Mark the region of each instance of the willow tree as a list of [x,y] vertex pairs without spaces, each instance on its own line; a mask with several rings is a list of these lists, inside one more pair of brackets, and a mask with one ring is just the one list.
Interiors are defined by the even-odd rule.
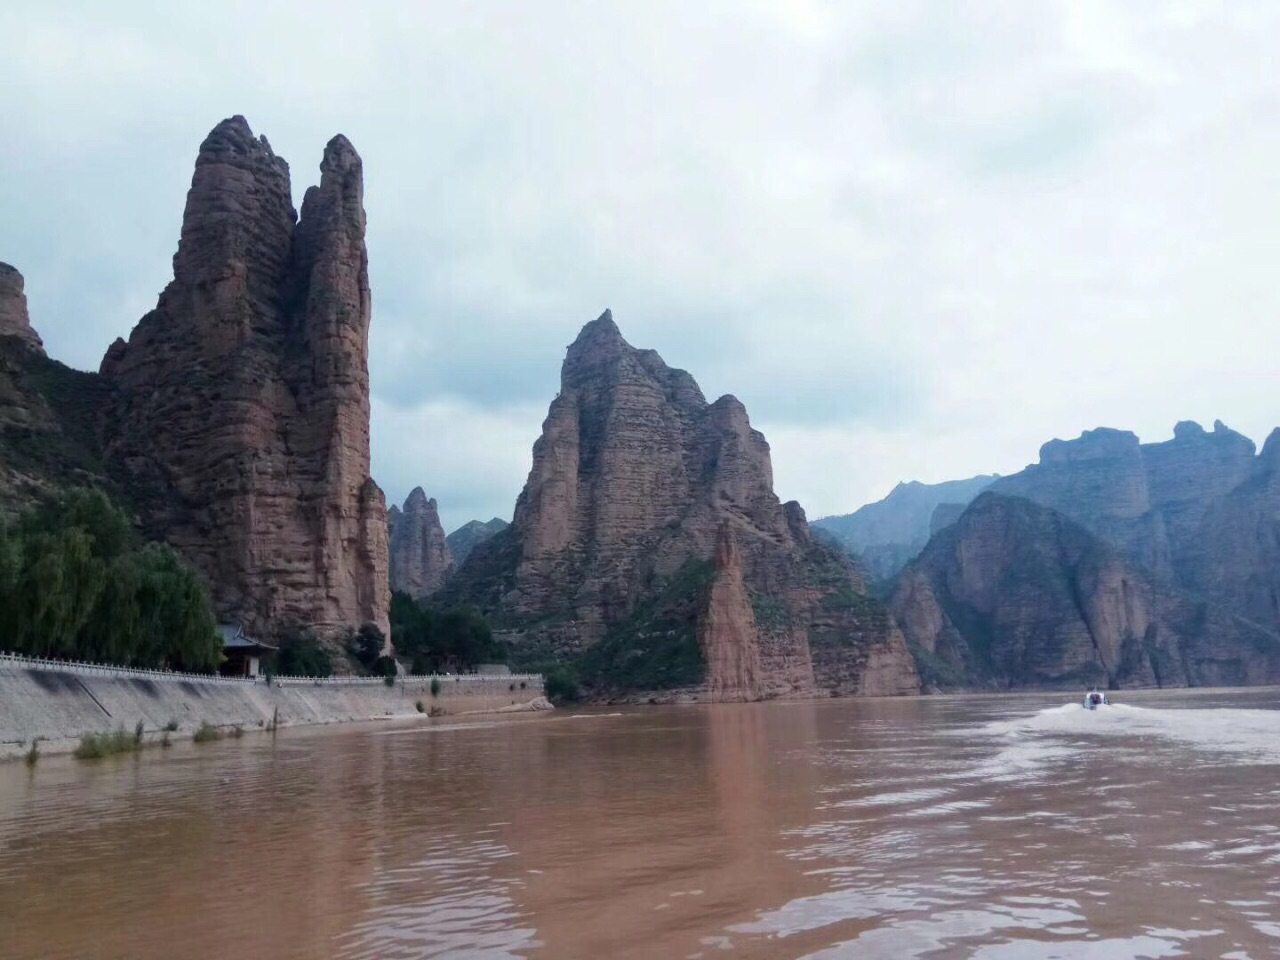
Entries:
[[17,650],[37,655],[68,657],[149,667],[168,666],[192,670],[209,670],[222,660],[209,598],[200,581],[169,546],[141,543],[127,516],[99,491],[72,490],[50,498],[23,514],[12,528],[0,524],[0,615]]

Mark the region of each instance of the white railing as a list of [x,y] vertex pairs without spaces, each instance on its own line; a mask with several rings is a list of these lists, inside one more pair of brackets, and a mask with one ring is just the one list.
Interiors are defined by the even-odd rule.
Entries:
[[[397,675],[394,684],[409,687],[428,686],[436,681],[445,689],[449,684],[482,685],[531,683],[543,683],[542,674],[512,674],[504,675],[482,674],[444,674],[440,675]],[[322,678],[285,676],[275,675],[270,682],[277,685],[365,685],[386,683],[383,677],[348,676],[326,677]]]
[[[0,668],[9,665],[21,668],[93,676],[106,676],[166,681],[233,684],[266,684],[267,677],[227,677],[214,674],[197,674],[36,657],[0,652]],[[470,686],[486,686],[502,684],[543,684],[542,674],[444,674],[440,675],[404,675],[395,677],[395,685],[416,688],[438,683],[442,689],[451,684]],[[317,677],[273,676],[269,683],[281,686],[364,686],[385,684],[384,678],[359,676]]]
[[107,664],[36,657],[0,652],[0,666],[9,665],[30,669],[85,675],[172,681],[243,684],[259,682],[257,678],[229,677],[213,674],[198,674],[140,668],[126,667]]

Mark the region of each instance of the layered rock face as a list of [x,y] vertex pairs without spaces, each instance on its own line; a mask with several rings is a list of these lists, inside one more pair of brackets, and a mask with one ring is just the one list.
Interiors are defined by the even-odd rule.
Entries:
[[[1173,440],[1141,445],[1132,433],[1106,429],[1088,431],[1075,441],[1054,440],[1042,447],[1040,463],[991,485],[994,492],[1022,496],[1058,511],[1122,549],[1132,562],[1161,581],[1203,592],[1208,599],[1250,615],[1267,612],[1272,606],[1259,600],[1260,587],[1249,585],[1265,581],[1270,562],[1266,503],[1266,457],[1254,457],[1255,444],[1218,421],[1211,432],[1186,420],[1176,425]],[[1280,629],[1280,616],[1269,614],[1262,623]],[[1254,599],[1238,607],[1246,595]]]
[[409,495],[402,510],[393,507],[389,514],[390,548],[390,574],[392,590],[404,592],[416,599],[422,599],[438,591],[453,571],[454,561],[439,519],[437,501],[427,498],[421,487],[416,487]]
[[1125,558],[1122,552],[1061,514],[1021,498],[984,493],[955,524],[941,531],[899,578],[890,605],[930,682],[942,686],[985,686],[999,688],[1080,686],[1099,682],[1113,687],[1264,683],[1280,678],[1280,639],[1250,623],[1156,581]]
[[829,532],[848,550],[854,554],[874,578],[887,581],[924,547],[931,534],[931,522],[935,510],[941,503],[957,503],[961,509],[997,478],[993,475],[926,485],[916,481],[900,483],[881,501],[866,505],[849,515],[828,517],[814,521],[813,527]]
[[461,527],[449,534],[446,539],[455,563],[460,565],[477,545],[505,529],[510,524],[506,521],[496,517],[486,523],[476,520],[469,521]]
[[745,588],[753,606],[760,668],[756,695],[807,695],[818,691],[898,693],[918,688],[906,646],[865,591],[852,565],[833,548],[814,542],[798,504],[781,505],[773,493],[769,444],[750,425],[743,405],[730,395],[708,404],[690,374],[669,368],[654,351],[631,348],[607,312],[585,327],[566,355],[559,396],[552,402],[511,527],[477,547],[444,591],[453,602],[475,602],[493,613],[516,657],[577,657],[599,647],[623,659],[647,645],[698,653],[697,620],[702,579],[725,525],[734,542]]
[[713,701],[720,702],[757,700],[761,693],[761,669],[758,636],[751,599],[747,589],[732,527],[727,523],[722,526],[715,556],[715,577],[707,596],[705,606],[698,623],[698,638],[707,666],[706,686]]
[[1194,539],[1195,549],[1184,552],[1182,567],[1185,578],[1193,588],[1226,604],[1234,611],[1260,624],[1269,625],[1280,634],[1280,427],[1269,435],[1260,455],[1251,463],[1247,477],[1226,495],[1213,502],[1203,514]]
[[994,482],[990,490],[1007,495],[1022,496],[1063,513],[1107,539],[1125,545],[1134,561],[1163,575],[1172,572],[1169,544],[1161,518],[1153,512],[1147,481],[1147,472],[1137,435],[1127,431],[1102,428],[1085,432],[1075,441],[1052,440],[1041,447],[1039,464]]
[[300,219],[292,207],[288,166],[239,116],[220,123],[202,143],[187,201],[173,279],[128,339],[111,345],[100,370],[118,397],[105,425],[106,453],[138,494],[149,533],[179,548],[209,584],[218,615],[260,630],[286,619],[296,619],[330,633],[368,621],[386,629],[389,602],[387,524],[384,498],[369,474],[369,396],[367,342],[370,315],[361,160],[345,137],[337,136],[324,148],[320,184],[307,189]]
[[14,337],[31,348],[43,352],[43,342],[30,323],[24,287],[24,278],[17,269],[6,263],[0,262],[0,337]]

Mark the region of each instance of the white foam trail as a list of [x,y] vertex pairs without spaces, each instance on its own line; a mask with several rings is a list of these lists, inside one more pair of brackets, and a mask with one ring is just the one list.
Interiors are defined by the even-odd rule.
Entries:
[[1040,736],[1100,736],[1133,738],[1154,737],[1182,744],[1204,752],[1228,756],[1235,762],[1257,764],[1280,764],[1280,711],[1249,709],[1154,709],[1118,703],[1092,712],[1077,704],[1064,704],[1024,717],[987,723],[980,728],[981,733],[1017,741]]

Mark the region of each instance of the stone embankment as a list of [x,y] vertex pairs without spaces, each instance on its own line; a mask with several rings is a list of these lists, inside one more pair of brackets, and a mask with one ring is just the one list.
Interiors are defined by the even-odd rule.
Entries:
[[401,677],[391,687],[379,678],[276,678],[270,682],[37,660],[0,654],[0,759],[18,755],[38,737],[41,753],[69,752],[83,735],[122,728],[132,731],[141,720],[146,737],[157,737],[176,723],[175,738],[191,736],[204,722],[220,728],[260,729],[276,722],[281,726],[345,722],[400,717],[506,711],[515,706],[536,709],[545,705],[542,675]]

